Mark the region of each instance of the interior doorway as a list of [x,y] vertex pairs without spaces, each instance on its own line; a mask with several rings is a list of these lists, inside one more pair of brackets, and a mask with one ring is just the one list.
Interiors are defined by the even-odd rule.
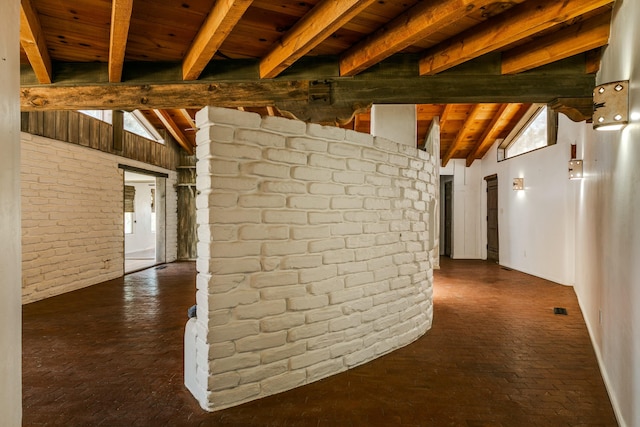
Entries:
[[492,175],[484,178],[487,184],[487,255],[487,260],[499,262],[499,250],[498,217],[498,179],[497,175]]
[[441,221],[440,228],[441,232],[440,241],[442,242],[440,254],[451,258],[453,251],[452,227],[453,217],[453,176],[447,175],[441,175],[441,217]]
[[164,178],[157,178],[151,175],[125,170],[124,175],[124,272],[128,273],[150,267],[159,263],[158,238],[159,221],[158,210],[158,186],[156,181]]

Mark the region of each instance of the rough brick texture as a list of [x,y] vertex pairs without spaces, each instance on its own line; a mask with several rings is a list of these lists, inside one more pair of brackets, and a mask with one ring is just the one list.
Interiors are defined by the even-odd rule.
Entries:
[[167,180],[166,256],[168,262],[176,260],[177,236],[177,206],[175,188],[176,176],[173,172],[88,148],[25,133],[21,133],[22,240],[23,303],[32,302],[78,289],[118,277],[123,275],[124,268],[123,249],[124,240],[123,221],[123,170],[118,168],[119,163],[170,174]]
[[357,133],[280,118],[262,118],[252,113],[209,107],[198,113],[198,228],[199,242],[196,344],[197,385],[190,388],[205,410],[218,410],[306,384],[369,361],[415,340],[430,328],[432,316],[432,267],[429,260],[431,224],[429,208],[435,195],[426,190],[435,187],[434,166],[428,153]]

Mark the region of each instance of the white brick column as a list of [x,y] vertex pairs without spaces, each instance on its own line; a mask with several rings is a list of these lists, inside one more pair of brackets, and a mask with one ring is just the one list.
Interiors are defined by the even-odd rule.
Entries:
[[189,323],[186,336],[190,350],[185,382],[205,410],[217,410],[297,387],[356,366],[412,342],[430,329],[432,314],[432,272],[429,255],[428,208],[433,197],[433,160],[428,153],[382,138],[331,127],[225,109],[208,107],[197,114],[197,208],[198,236],[197,320]]

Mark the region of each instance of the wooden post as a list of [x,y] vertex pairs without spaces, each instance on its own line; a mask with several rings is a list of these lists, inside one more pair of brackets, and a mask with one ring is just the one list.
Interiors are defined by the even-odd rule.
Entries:
[[124,129],[124,115],[123,111],[118,110],[114,110],[112,113],[113,139],[113,149],[116,151],[123,151]]

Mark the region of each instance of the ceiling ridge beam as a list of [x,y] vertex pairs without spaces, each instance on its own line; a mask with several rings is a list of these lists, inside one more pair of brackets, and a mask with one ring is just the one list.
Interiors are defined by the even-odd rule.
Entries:
[[441,2],[425,2],[419,3],[398,16],[374,33],[348,49],[342,56],[340,60],[340,76],[353,76],[411,45],[432,35],[487,4],[494,3],[496,0],[448,0]]
[[116,83],[121,82],[127,42],[133,6],[133,0],[113,0],[111,17],[109,51],[108,67],[109,83]]
[[469,154],[466,159],[466,166],[470,167],[472,163],[476,160],[476,156],[484,150],[488,145],[492,145],[495,141],[499,132],[503,130],[502,128],[505,120],[510,120],[517,111],[521,108],[522,104],[513,104],[502,104],[499,109],[495,114],[476,144]]
[[445,167],[459,148],[463,140],[466,136],[470,130],[472,124],[476,117],[482,109],[483,104],[475,104],[472,108],[459,132],[458,132],[454,141],[449,147],[445,153],[441,161],[442,167]]
[[38,15],[30,0],[21,0],[20,15],[20,43],[24,50],[38,80],[42,84],[49,84],[53,82],[52,64]]
[[613,0],[566,0],[562,1],[548,0],[533,0],[525,2],[474,27],[442,44],[428,50],[419,63],[420,75],[431,75],[436,74],[492,51],[499,50],[528,37],[559,24],[611,3]]
[[569,26],[559,31],[503,53],[502,58],[502,74],[512,74],[525,71],[601,47],[608,43],[610,28],[611,10],[590,19]]
[[178,143],[181,146],[190,154],[188,155],[193,155],[193,147],[185,136],[182,131],[171,117],[168,112],[164,110],[154,109],[154,112],[158,118],[173,137]]
[[183,60],[182,67],[183,80],[196,80],[210,61],[251,4],[254,0],[217,0],[202,25],[187,52]]
[[260,62],[260,78],[274,78],[352,19],[377,0],[324,0],[317,4],[292,27],[273,47],[268,54],[264,56]]

